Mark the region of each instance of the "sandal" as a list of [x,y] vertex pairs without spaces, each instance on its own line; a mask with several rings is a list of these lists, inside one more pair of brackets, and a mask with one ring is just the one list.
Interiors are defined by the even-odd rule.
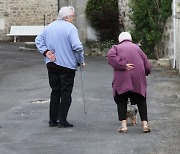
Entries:
[[144,133],[148,133],[151,132],[150,128],[147,124],[147,126],[143,126],[143,131]]
[[123,133],[127,133],[128,131],[127,127],[120,127],[118,130],[118,132]]

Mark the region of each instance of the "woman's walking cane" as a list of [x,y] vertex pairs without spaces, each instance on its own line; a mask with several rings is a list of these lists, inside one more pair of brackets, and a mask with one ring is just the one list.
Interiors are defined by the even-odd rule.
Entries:
[[80,66],[80,71],[81,81],[82,95],[83,100],[84,112],[85,123],[87,127],[87,117],[86,104],[85,99],[84,88],[83,75],[82,71],[83,67],[81,63]]

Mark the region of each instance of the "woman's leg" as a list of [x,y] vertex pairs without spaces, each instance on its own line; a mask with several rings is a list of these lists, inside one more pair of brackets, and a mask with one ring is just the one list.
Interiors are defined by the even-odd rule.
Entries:
[[115,101],[117,105],[117,109],[118,113],[119,121],[121,121],[121,126],[118,130],[119,132],[126,133],[128,131],[127,128],[127,107],[128,93],[126,93],[119,95],[116,91],[116,94],[114,98]]
[[131,93],[130,98],[131,96],[130,100],[131,99],[137,104],[138,108],[141,121],[142,121],[143,129],[144,132],[150,132],[150,129],[148,125],[148,120],[147,111],[147,107],[146,98],[139,94],[133,93]]
[[128,93],[126,93],[119,95],[116,91],[116,94],[114,98],[115,101],[117,105],[117,109],[118,113],[119,121],[126,120],[127,116],[127,107]]

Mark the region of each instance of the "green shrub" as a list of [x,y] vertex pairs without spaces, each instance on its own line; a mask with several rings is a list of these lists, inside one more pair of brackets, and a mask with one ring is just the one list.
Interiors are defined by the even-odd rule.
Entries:
[[87,3],[86,9],[85,11],[87,19],[89,19],[89,21],[92,27],[98,32],[99,40],[102,41],[113,40],[117,40],[117,38],[119,34],[119,26],[120,28],[119,21],[119,17],[118,4],[118,0],[89,0]]
[[101,42],[100,47],[101,52],[103,49],[108,49],[112,47],[112,44],[113,46],[116,42],[113,40],[109,40]]
[[149,57],[158,59],[160,55],[160,45],[162,38],[164,26],[167,19],[171,14],[172,10],[171,9],[171,1],[169,0],[131,0],[130,5],[132,9],[132,11],[130,17],[134,25],[134,29],[132,31],[132,35],[134,40],[138,42],[138,41],[142,41],[142,47],[143,49]]

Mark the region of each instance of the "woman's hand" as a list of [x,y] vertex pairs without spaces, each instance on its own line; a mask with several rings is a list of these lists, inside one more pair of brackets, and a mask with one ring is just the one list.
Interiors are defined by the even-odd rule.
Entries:
[[130,70],[134,69],[134,64],[132,64],[128,63],[127,65],[126,63],[126,70]]

